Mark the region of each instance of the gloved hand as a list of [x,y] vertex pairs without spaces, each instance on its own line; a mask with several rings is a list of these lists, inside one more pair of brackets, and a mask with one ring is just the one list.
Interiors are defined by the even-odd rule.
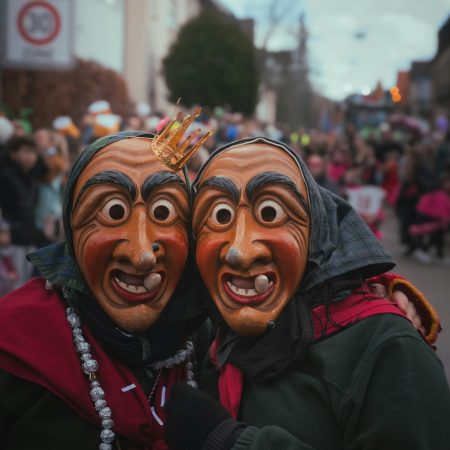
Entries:
[[[399,275],[391,273],[386,273],[373,277],[367,280],[369,287],[375,295],[387,298],[398,305],[399,309],[404,313],[413,324],[423,335],[426,340],[430,345],[435,342],[441,329],[439,317],[432,305],[428,301],[423,293],[407,280]],[[379,288],[382,284],[382,289]]]
[[167,419],[165,425],[165,440],[171,450],[200,450],[211,432],[220,424],[228,419],[233,422],[239,423],[233,420],[230,415],[220,404],[203,392],[194,389],[186,383],[177,383],[172,387],[170,399],[166,403],[164,408],[167,415]]

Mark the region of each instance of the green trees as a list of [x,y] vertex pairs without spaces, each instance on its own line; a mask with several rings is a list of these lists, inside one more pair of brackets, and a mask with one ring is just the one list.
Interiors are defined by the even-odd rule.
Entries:
[[258,80],[255,49],[251,40],[242,30],[236,21],[218,16],[210,12],[205,12],[186,24],[180,31],[177,39],[164,61],[164,71],[166,83],[170,92],[170,100],[174,102],[181,96],[183,104],[190,107],[195,104],[212,107],[217,106],[228,106],[233,110],[248,114],[252,113],[257,102]]

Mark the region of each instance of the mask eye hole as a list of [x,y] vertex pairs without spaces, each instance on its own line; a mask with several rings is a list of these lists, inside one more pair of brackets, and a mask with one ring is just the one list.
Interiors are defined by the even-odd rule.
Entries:
[[212,212],[212,218],[214,222],[220,225],[225,225],[230,224],[234,217],[234,211],[232,207],[226,203],[220,203],[215,206]]
[[169,201],[165,199],[162,199],[155,202],[152,206],[150,211],[151,213],[151,217],[155,220],[159,222],[165,222],[173,220],[177,216],[176,211],[174,205]]
[[281,205],[273,200],[265,200],[258,205],[257,209],[257,213],[258,219],[265,223],[275,223],[279,221],[285,217],[285,212]]
[[109,220],[115,221],[119,221],[125,218],[128,213],[128,207],[125,202],[119,199],[113,199],[108,201],[102,209],[102,214]]

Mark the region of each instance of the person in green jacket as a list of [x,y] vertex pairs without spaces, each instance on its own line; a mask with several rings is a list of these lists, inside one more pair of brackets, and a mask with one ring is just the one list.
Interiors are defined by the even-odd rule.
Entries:
[[[202,386],[213,398],[184,384],[176,384],[166,405],[167,418],[165,439],[171,449],[332,450],[336,449],[433,450],[448,449],[450,440],[450,392],[442,364],[429,343],[435,339],[439,326],[434,313],[419,334],[397,306],[371,292],[369,282],[384,281],[390,287],[399,286],[421,296],[406,280],[386,272],[394,267],[392,260],[349,204],[316,185],[300,157],[283,144],[262,137],[234,142],[214,152],[200,171],[194,183],[193,227],[198,268],[211,297],[210,314],[217,328],[217,334],[202,372]],[[419,308],[430,308],[425,301]]]

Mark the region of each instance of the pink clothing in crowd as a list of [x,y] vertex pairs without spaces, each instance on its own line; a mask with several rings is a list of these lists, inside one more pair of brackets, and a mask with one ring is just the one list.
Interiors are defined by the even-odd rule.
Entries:
[[338,183],[342,178],[345,173],[349,168],[350,167],[350,163],[344,162],[346,163],[341,163],[333,162],[329,164],[328,169],[328,174],[329,178]]
[[416,208],[417,212],[430,218],[431,221],[420,224],[413,224],[409,227],[409,231],[412,236],[416,236],[429,234],[439,230],[447,228],[450,222],[450,197],[444,190],[438,190],[422,195],[420,198]]
[[422,195],[420,198],[416,208],[418,212],[434,219],[440,219],[450,221],[450,196],[443,190],[438,190]]

